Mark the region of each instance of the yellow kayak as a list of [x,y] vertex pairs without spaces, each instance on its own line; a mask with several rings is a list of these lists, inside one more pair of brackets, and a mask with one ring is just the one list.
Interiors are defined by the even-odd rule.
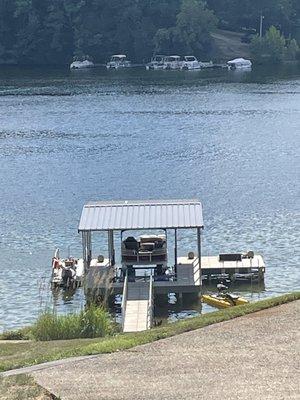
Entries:
[[221,308],[226,308],[238,305],[243,305],[249,303],[248,300],[245,299],[241,297],[233,295],[219,295],[207,294],[202,296],[202,301],[207,304],[214,307]]

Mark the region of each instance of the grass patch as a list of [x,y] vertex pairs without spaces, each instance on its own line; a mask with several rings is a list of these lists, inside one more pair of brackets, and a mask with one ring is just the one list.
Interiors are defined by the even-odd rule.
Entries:
[[54,400],[55,398],[42,388],[34,382],[33,378],[26,375],[18,375],[18,376],[3,378],[0,377],[0,396],[1,400]]
[[42,341],[57,340],[62,339],[91,338],[102,337],[113,334],[114,330],[109,313],[104,308],[91,305],[88,308],[81,311],[77,314],[74,313],[66,315],[58,315],[55,313],[49,311],[40,315],[37,321],[33,326],[31,331],[33,336],[36,340]]
[[117,334],[116,336],[93,339],[62,340],[58,341],[43,342],[5,343],[0,343],[0,371],[3,371],[24,366],[32,365],[74,356],[108,353],[131,348],[138,345],[149,343],[154,341],[197,329],[216,323],[229,320],[238,317],[289,302],[300,299],[300,292],[289,294],[256,302],[241,306],[238,306],[214,312],[189,319],[180,321],[143,332],[128,334]]

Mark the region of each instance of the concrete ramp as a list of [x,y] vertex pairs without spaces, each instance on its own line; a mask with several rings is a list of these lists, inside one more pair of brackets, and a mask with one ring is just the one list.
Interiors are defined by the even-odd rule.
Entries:
[[152,322],[153,310],[152,291],[153,293],[152,277],[149,281],[125,282],[124,286],[122,307],[123,321],[123,332],[132,332],[143,331],[151,328]]

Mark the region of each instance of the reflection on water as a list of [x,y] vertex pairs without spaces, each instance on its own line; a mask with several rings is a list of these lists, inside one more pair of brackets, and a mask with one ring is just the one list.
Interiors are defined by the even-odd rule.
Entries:
[[[299,261],[299,198],[298,167],[300,116],[299,66],[271,69],[255,70],[246,74],[236,74],[231,71],[216,71],[179,72],[130,70],[114,72],[99,69],[84,71],[0,68],[0,248],[2,259],[0,285],[0,329],[16,327],[32,322],[40,310],[47,305],[63,312],[80,308],[84,302],[82,288],[73,293],[55,293],[53,297],[49,288],[50,260],[56,246],[61,247],[61,255],[67,255],[70,243],[72,255],[79,256],[82,250],[77,228],[82,206],[87,201],[97,199],[156,198],[179,198],[198,197],[203,201],[205,226],[203,248],[204,256],[221,252],[255,250],[263,255],[268,266],[264,291],[238,288],[243,296],[253,300],[300,288]],[[170,320],[210,311],[209,306],[197,304],[179,308],[170,298],[165,314]],[[180,237],[179,255],[196,249],[189,232]],[[103,253],[104,237],[99,236],[95,245],[95,253]]]

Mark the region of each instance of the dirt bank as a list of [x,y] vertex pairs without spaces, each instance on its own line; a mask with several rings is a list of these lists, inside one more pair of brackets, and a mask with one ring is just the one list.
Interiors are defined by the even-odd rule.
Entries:
[[243,34],[224,30],[218,30],[212,34],[213,40],[214,38],[216,57],[221,61],[227,61],[231,59],[239,57],[248,58],[250,57],[250,53],[249,44],[243,43],[241,41]]

